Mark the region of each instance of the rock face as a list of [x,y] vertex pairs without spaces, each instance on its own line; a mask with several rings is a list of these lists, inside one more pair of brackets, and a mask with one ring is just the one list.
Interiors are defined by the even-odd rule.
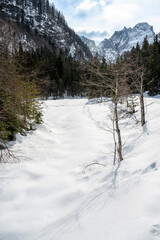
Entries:
[[[125,52],[131,50],[131,48],[136,46],[137,42],[141,47],[145,37],[147,37],[149,43],[152,43],[154,39],[155,35],[155,33],[152,26],[151,26],[147,23],[143,22],[145,23],[139,23],[132,28],[128,28],[124,27],[124,29],[120,31],[115,31],[115,33],[108,39],[104,39],[97,47],[95,43],[94,43],[92,44],[92,48],[90,42],[92,40],[85,40],[85,42],[83,37],[80,38],[87,44],[94,56],[96,51],[101,56],[105,56],[108,61],[114,61],[119,53],[121,55]],[[94,49],[94,44],[95,44],[95,48]]]
[[[88,47],[84,43],[81,39],[73,30],[69,28],[66,22],[64,16],[60,12],[56,10],[54,6],[49,5],[49,1],[47,0],[0,0],[0,20],[14,22],[19,30],[21,34],[21,38],[20,40],[26,44],[26,48],[35,48],[41,45],[48,44],[52,47],[63,50],[67,54],[69,54],[77,59],[87,59],[93,56],[92,55]],[[37,41],[37,36],[39,37]]]
[[88,46],[93,55],[97,55],[96,54],[99,50],[97,46],[96,45],[96,44],[94,40],[91,40],[83,36],[81,36],[82,41]]

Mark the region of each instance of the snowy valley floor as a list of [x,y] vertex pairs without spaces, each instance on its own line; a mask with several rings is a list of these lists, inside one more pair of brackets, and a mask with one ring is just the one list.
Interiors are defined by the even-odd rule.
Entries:
[[[109,112],[108,103],[96,104],[88,104],[86,99],[59,100],[55,101],[51,100],[44,103],[44,123],[35,131],[30,133],[25,137],[19,135],[16,143],[13,147],[14,153],[20,162],[0,165],[0,240],[156,240],[160,239],[160,98],[145,97],[147,109],[147,124],[144,129],[132,119],[125,119],[121,123],[124,147],[123,151],[124,161],[119,165],[113,166],[112,147],[112,135],[107,131],[109,122],[108,116]],[[94,161],[106,165],[106,167],[96,165],[83,171],[86,166]]]

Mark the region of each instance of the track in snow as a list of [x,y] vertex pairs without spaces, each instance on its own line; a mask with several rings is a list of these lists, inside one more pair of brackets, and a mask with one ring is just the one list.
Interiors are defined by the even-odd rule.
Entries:
[[[159,171],[159,161],[156,157],[159,153],[159,148],[145,152],[146,146],[155,146],[154,142],[160,140],[156,127],[158,128],[159,124],[160,115],[156,110],[160,102],[159,99],[153,99],[147,98],[148,109],[152,114],[147,125],[148,134],[144,133],[140,126],[129,126],[126,132],[124,128],[124,135],[128,142],[124,149],[124,153],[127,160],[113,168],[111,156],[107,154],[110,149],[109,147],[112,142],[111,134],[105,131],[108,111],[107,104],[86,105],[87,99],[46,101],[44,111],[44,123],[34,132],[29,133],[27,137],[19,137],[13,149],[20,163],[16,164],[2,164],[0,167],[0,240],[106,240],[146,240],[159,239],[160,233],[159,229],[160,223],[159,218],[160,210],[158,203],[160,199],[160,195],[157,191],[160,181],[158,177]],[[99,162],[107,164],[107,169],[97,165],[96,169],[87,170],[86,174],[81,173],[86,165],[93,162]],[[155,211],[153,206],[157,206]]]

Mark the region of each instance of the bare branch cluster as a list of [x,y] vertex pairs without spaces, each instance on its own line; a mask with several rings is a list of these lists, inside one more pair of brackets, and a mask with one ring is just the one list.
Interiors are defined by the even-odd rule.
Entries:
[[[109,65],[99,62],[98,58],[94,57],[89,63],[90,64],[85,65],[83,71],[85,72],[83,85],[85,86],[87,95],[90,98],[95,97],[99,98],[106,97],[110,98],[112,102],[110,109],[110,118],[112,122],[112,128],[110,131],[112,132],[114,145],[114,165],[118,161],[122,161],[123,159],[122,146],[123,148],[120,126],[119,121],[123,118],[128,114],[132,114],[136,112],[135,108],[137,105],[137,98],[133,97],[135,93],[139,93],[140,97],[141,123],[142,127],[145,123],[145,112],[143,94],[144,89],[143,88],[146,71],[144,65],[140,64],[138,58],[135,59],[130,57],[125,59],[117,59],[117,62]],[[127,110],[120,109],[119,106],[125,102],[127,106]],[[137,123],[139,121],[134,117]]]

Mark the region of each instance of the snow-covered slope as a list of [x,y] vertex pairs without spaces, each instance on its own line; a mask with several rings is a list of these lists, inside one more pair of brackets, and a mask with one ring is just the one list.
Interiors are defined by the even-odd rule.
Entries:
[[147,37],[149,43],[152,43],[154,39],[155,33],[152,26],[145,22],[141,23],[136,24],[133,28],[128,28],[124,27],[124,29],[120,31],[116,31],[109,39],[105,39],[97,46],[93,49],[93,47],[90,47],[89,40],[85,42],[90,49],[94,55],[96,50],[98,52],[100,56],[105,56],[107,60],[109,60],[114,61],[118,54],[122,55],[125,52],[131,50],[132,47],[136,47],[137,42],[141,47],[145,37]]
[[[160,150],[159,146],[160,140],[160,114],[158,110],[160,106],[160,98],[145,97],[147,113],[147,125],[144,129],[132,119],[122,120],[121,125],[124,146],[123,150],[124,160],[120,165],[112,166],[112,135],[107,130],[110,123],[108,116],[110,103],[88,104],[86,99],[46,101],[44,105],[44,122],[36,131],[29,133],[27,137],[18,136],[17,142],[13,147],[14,153],[20,162],[15,164],[0,164],[0,239],[5,240],[117,240],[156,240],[160,239],[160,168]],[[105,164],[106,167],[95,165],[83,171],[86,165],[93,162]],[[135,116],[139,118],[138,111]]]
[[[28,43],[28,48],[32,47],[33,48],[40,47],[41,45],[45,45],[49,44],[53,48],[62,49],[64,52],[69,53],[74,57],[78,59],[89,59],[92,55],[89,50],[89,49],[83,42],[79,36],[70,28],[69,28],[63,15],[59,11],[55,9],[54,5],[50,6],[48,1],[36,0],[37,1],[31,0],[20,1],[18,0],[1,0],[0,5],[0,20],[8,22],[8,20],[17,24],[17,27],[21,34],[20,33],[21,38],[20,39],[23,44],[25,37],[25,43]],[[41,37],[37,40],[37,36]],[[43,37],[43,43],[41,43]]]

